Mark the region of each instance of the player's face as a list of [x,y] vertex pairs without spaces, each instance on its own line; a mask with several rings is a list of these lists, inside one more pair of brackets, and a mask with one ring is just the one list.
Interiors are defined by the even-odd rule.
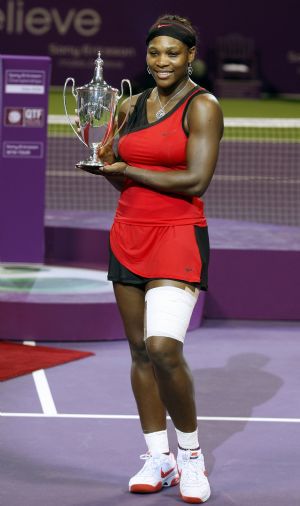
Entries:
[[155,80],[158,87],[165,88],[174,87],[187,77],[188,65],[195,58],[195,48],[189,49],[183,42],[168,36],[159,36],[151,40],[147,49],[147,64]]

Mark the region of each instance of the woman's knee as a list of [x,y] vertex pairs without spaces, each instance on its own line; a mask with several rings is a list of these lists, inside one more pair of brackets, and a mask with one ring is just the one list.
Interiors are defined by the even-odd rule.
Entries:
[[153,365],[157,370],[161,370],[166,372],[170,372],[183,364],[182,347],[181,343],[171,338],[165,337],[152,336],[146,339],[146,347],[148,355]]
[[144,340],[143,337],[134,339],[132,338],[128,340],[129,342],[130,351],[132,359],[133,362],[140,363],[149,363],[149,358],[147,348],[146,348]]

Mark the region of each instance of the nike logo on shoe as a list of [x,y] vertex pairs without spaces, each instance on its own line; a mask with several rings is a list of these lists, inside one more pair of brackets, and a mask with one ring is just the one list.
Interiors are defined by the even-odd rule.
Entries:
[[174,467],[169,470],[165,472],[163,472],[162,468],[161,470],[161,477],[164,478],[165,478],[171,474],[175,469],[175,467]]

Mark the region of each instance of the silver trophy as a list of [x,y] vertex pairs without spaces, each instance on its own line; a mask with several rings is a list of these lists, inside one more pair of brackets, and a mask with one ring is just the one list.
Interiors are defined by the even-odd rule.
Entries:
[[[128,112],[122,124],[118,129],[116,126],[116,115],[117,105],[119,101],[124,95],[124,82],[129,85],[130,101],[132,96],[131,84],[128,79],[121,80],[121,96],[118,90],[108,85],[103,79],[103,61],[99,50],[98,57],[95,61],[95,67],[93,79],[87,84],[81,87],[75,88],[75,79],[70,77],[66,79],[63,94],[65,113],[72,130],[83,144],[92,150],[90,158],[86,160],[78,162],[76,167],[91,173],[99,175],[104,164],[99,157],[98,153],[100,149],[111,143],[126,122],[130,107],[128,108]],[[74,127],[67,110],[66,101],[66,91],[69,81],[72,81],[72,93],[77,103],[77,111],[81,136]]]

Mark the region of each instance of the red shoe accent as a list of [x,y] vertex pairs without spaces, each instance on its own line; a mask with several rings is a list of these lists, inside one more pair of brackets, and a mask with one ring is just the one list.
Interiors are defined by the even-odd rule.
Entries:
[[160,491],[163,487],[163,486],[162,482],[160,482],[155,486],[154,486],[146,484],[136,484],[131,486],[130,488],[130,492],[137,493],[154,493]]
[[186,497],[182,495],[181,496],[182,500],[187,503],[191,503],[196,504],[194,503],[200,504],[198,503],[203,503],[203,502],[200,498],[192,497]]
[[172,468],[166,472],[163,472],[162,468],[161,470],[161,477],[164,478],[165,478],[175,470],[175,467]]
[[177,478],[175,477],[172,481],[170,485],[170,486],[174,486],[178,484],[180,480],[178,476]]

